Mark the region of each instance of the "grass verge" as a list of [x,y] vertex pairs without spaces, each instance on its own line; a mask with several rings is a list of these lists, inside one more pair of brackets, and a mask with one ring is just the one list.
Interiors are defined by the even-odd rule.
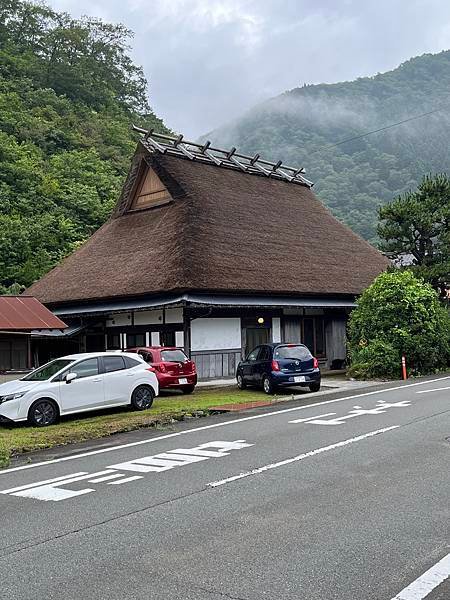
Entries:
[[[0,469],[8,466],[11,457],[23,453],[105,437],[118,433],[141,429],[168,425],[174,420],[181,420],[187,416],[207,416],[210,408],[217,405],[244,403],[260,400],[269,400],[268,396],[258,390],[239,390],[233,386],[224,388],[199,388],[191,395],[187,396],[169,392],[156,398],[152,409],[142,412],[130,411],[127,407],[105,411],[88,413],[81,417],[77,415],[63,418],[60,423],[49,427],[41,428],[30,427],[24,424],[0,424]],[[282,396],[290,397],[292,390],[283,390],[275,400]]]

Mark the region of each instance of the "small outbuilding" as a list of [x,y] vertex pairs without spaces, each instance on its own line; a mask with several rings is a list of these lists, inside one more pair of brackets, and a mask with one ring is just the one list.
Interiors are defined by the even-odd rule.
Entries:
[[[342,362],[346,355],[345,338],[346,322],[356,298],[389,263],[381,253],[332,216],[311,190],[312,185],[300,169],[238,153],[235,148],[226,150],[148,131],[140,130],[141,136],[124,188],[110,219],[83,245],[28,290],[71,325],[72,343],[79,350],[99,350],[149,345],[174,345],[182,347],[197,363],[200,376],[204,378],[234,376],[236,362],[256,345],[269,341],[304,342],[326,366]],[[52,353],[57,354],[57,341],[52,339]]]
[[67,326],[62,320],[53,314],[34,297],[26,296],[0,296],[0,373],[28,371],[34,364],[31,345],[31,330],[37,330],[41,332],[55,331],[63,331]]

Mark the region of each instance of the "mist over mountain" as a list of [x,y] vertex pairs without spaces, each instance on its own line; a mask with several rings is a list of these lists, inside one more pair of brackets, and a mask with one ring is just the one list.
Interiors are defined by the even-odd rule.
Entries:
[[[305,166],[306,177],[315,183],[314,190],[336,216],[369,241],[376,243],[377,208],[399,194],[416,186],[425,173],[449,171],[450,162],[450,50],[435,55],[429,54],[411,59],[392,71],[338,84],[302,85],[255,107],[240,118],[201,137],[223,147],[235,146],[244,153],[260,153],[262,157],[275,161],[279,159],[292,166]],[[330,145],[412,118],[407,122],[376,133],[335,146]],[[415,119],[420,114],[441,109],[426,116]]]

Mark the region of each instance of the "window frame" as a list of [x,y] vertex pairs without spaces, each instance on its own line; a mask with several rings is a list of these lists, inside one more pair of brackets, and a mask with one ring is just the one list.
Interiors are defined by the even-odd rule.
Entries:
[[[257,358],[258,361],[266,361],[271,360],[271,348],[267,345],[261,345],[260,348]],[[262,356],[263,353],[267,354],[265,355],[267,356]]]
[[[110,355],[106,356],[102,356],[101,358],[102,372],[104,374],[108,374],[118,372],[123,370],[127,370],[127,365],[124,357],[120,355]],[[123,367],[119,369],[109,370],[107,370],[106,365],[107,358],[108,359],[112,359],[121,360],[122,362]]]
[[64,376],[72,372],[76,373],[73,369],[86,362],[95,360],[97,363],[97,373],[80,377],[78,373],[77,374],[77,380],[84,379],[101,375],[103,373],[102,366],[101,361],[100,363],[99,357],[90,357],[81,360],[73,364],[66,370],[60,374],[60,380],[63,380]]
[[[259,354],[261,349],[261,345],[259,345],[256,347],[251,351],[249,353],[246,358],[246,362],[256,362],[258,359]],[[255,353],[255,358],[253,361],[250,357],[255,351],[256,355]]]

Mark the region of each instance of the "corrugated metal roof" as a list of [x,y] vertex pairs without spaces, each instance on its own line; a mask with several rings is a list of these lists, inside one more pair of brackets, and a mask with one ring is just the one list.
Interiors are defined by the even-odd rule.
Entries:
[[41,329],[62,329],[66,328],[66,324],[51,312],[35,298],[30,296],[0,296],[0,330],[7,331]]

